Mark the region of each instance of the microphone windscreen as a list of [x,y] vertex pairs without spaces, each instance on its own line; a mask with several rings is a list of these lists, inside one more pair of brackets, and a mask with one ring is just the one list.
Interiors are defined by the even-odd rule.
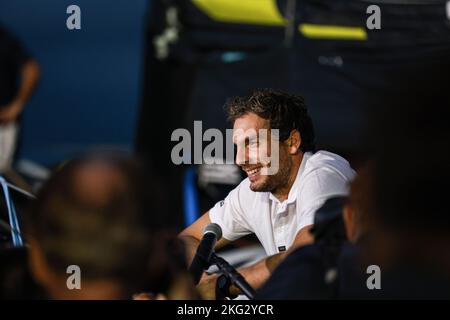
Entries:
[[216,223],[212,223],[208,225],[207,225],[204,230],[204,234],[208,233],[212,233],[216,236],[217,240],[221,239],[222,235],[222,231],[221,227],[217,224]]

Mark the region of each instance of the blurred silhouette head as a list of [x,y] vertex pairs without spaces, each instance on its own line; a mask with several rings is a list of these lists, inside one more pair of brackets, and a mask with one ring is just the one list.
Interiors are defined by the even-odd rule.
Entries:
[[374,206],[373,217],[377,227],[377,242],[385,253],[390,252],[388,260],[418,261],[450,274],[450,260],[448,246],[450,242],[450,218],[447,200],[450,190],[450,172],[448,164],[450,153],[450,128],[447,114],[450,106],[450,96],[447,91],[450,78],[450,64],[445,61],[436,61],[431,59],[407,73],[402,74],[399,78],[397,87],[390,92],[384,92],[383,104],[377,104],[378,99],[374,99],[373,109],[377,111],[373,118],[372,138],[371,143],[374,161],[373,180],[373,200]]
[[343,210],[343,217],[348,241],[355,243],[357,242],[368,233],[371,226],[371,221],[373,213],[372,211],[374,207],[372,200],[373,196],[373,177],[372,175],[373,167],[371,163],[364,165],[359,171],[357,175],[350,185],[350,192],[346,203]]

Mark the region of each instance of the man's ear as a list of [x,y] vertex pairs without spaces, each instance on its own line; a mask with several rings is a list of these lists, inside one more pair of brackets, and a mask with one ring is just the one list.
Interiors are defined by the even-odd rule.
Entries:
[[288,139],[288,145],[290,154],[294,154],[298,153],[299,150],[300,152],[301,142],[302,144],[301,136],[299,132],[300,131],[293,129],[295,130],[292,130]]

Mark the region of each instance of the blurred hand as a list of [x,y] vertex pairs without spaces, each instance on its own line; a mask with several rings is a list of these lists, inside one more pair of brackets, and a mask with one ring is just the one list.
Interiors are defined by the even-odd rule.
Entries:
[[2,123],[6,123],[15,122],[18,117],[22,111],[23,107],[23,104],[19,102],[15,101],[13,101],[13,102],[5,106],[0,107],[0,122]]
[[214,274],[213,275],[209,275],[205,273],[202,277],[198,285],[197,284],[197,289],[200,294],[204,300],[215,300],[216,298],[216,285],[218,276]]

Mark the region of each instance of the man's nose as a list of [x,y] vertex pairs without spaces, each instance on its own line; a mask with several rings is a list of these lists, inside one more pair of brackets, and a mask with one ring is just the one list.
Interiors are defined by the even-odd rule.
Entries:
[[236,164],[239,166],[241,166],[245,164],[248,160],[248,153],[246,152],[246,148],[238,147],[237,146],[236,159]]

